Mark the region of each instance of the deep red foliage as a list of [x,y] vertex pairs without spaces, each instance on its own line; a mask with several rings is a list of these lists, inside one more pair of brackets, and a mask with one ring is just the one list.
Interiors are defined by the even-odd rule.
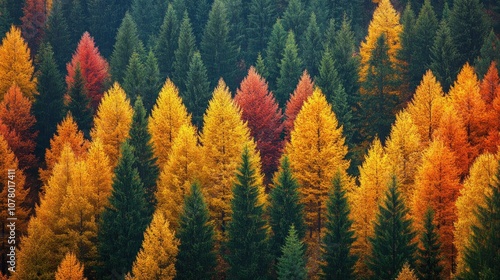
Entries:
[[108,70],[109,66],[106,60],[101,56],[99,51],[95,44],[93,39],[88,32],[85,32],[82,37],[72,58],[71,62],[67,64],[67,72],[66,81],[68,89],[70,88],[74,80],[75,71],[78,64],[80,65],[82,75],[85,81],[85,87],[89,96],[92,101],[92,105],[95,111],[103,95],[105,85],[108,81],[110,77]]
[[250,67],[247,77],[242,81],[235,97],[235,102],[242,108],[242,119],[247,122],[249,128],[252,136],[255,140],[261,156],[262,165],[262,169],[266,177],[266,181],[269,182],[273,174],[277,169],[278,163],[282,152],[283,144],[280,137],[283,130],[282,117],[282,113],[271,91],[269,93],[267,82],[256,71],[254,67]]
[[44,34],[45,25],[47,18],[45,0],[26,0],[25,4],[23,8],[23,16],[21,19],[22,24],[21,29],[22,31],[22,35],[27,42],[29,48],[30,48],[32,57],[34,57],[43,38]]
[[493,101],[497,92],[500,91],[500,81],[499,74],[497,68],[496,62],[493,60],[486,74],[481,82],[480,87],[480,91],[482,99],[486,102],[488,109],[491,109],[493,105],[492,104]]
[[286,119],[284,123],[285,138],[288,142],[290,139],[291,131],[293,130],[294,124],[295,119],[307,98],[312,95],[314,88],[314,84],[306,69],[305,69],[293,94],[288,101],[286,105],[285,115]]

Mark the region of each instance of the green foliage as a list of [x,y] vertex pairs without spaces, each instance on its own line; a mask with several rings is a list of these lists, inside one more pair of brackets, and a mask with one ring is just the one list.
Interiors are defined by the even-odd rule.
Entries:
[[282,247],[282,256],[278,259],[277,268],[277,280],[303,280],[307,279],[307,271],[305,258],[304,254],[305,250],[303,242],[298,238],[297,232],[294,226],[292,225],[286,238],[285,244]]
[[189,69],[189,65],[191,61],[196,48],[195,39],[189,17],[187,13],[184,13],[183,19],[180,28],[178,42],[178,46],[174,53],[175,58],[173,66],[172,80],[177,87],[179,87],[180,92],[185,91],[184,81],[186,80]]
[[116,277],[123,279],[124,275],[131,270],[134,261],[143,241],[143,233],[150,221],[147,211],[147,203],[145,199],[144,188],[138,173],[136,166],[136,160],[132,147],[125,141],[121,148],[121,157],[115,170],[112,193],[109,199],[110,206],[105,209],[102,213],[98,235],[98,250],[100,258],[99,275],[99,279],[116,279]]
[[287,33],[283,27],[280,19],[278,19],[274,25],[267,45],[265,59],[265,64],[268,70],[269,75],[267,79],[272,90],[276,90],[276,82],[280,72],[279,68],[279,64],[283,56],[283,51],[284,51],[287,39]]
[[321,34],[316,19],[316,15],[313,13],[311,13],[309,24],[304,34],[301,45],[301,55],[302,59],[305,63],[306,68],[310,74],[310,75],[314,77],[318,75],[318,69],[320,61],[322,48],[321,41]]
[[72,47],[70,44],[70,33],[66,19],[62,11],[62,7],[61,0],[53,0],[53,4],[52,9],[48,17],[45,32],[44,41],[51,45],[54,53],[54,58],[58,66],[59,70],[62,74],[66,69],[66,64],[71,58]]
[[136,23],[140,38],[143,42],[147,42],[151,40],[154,33],[159,29],[162,24],[165,13],[167,9],[167,1],[159,0],[132,0],[131,8],[130,13],[132,17]]
[[146,58],[144,66],[145,74],[145,78],[143,88],[143,93],[142,97],[146,111],[149,113],[152,109],[155,103],[159,93],[161,86],[160,70],[159,69],[158,62],[152,50],[150,50]]
[[246,43],[247,39],[244,34],[245,28],[247,25],[247,18],[243,13],[247,11],[243,8],[246,6],[245,1],[239,0],[221,0],[224,4],[226,11],[226,17],[228,21],[229,31],[229,36],[234,44],[236,48],[242,49],[246,49]]
[[298,56],[298,50],[293,31],[289,31],[286,42],[281,61],[279,64],[280,75],[277,80],[276,99],[281,107],[284,107],[289,97],[293,92],[298,82],[302,72],[302,60]]
[[[406,81],[410,82],[412,79],[412,71],[411,67],[419,62],[414,60],[415,50],[415,31],[416,19],[415,14],[409,1],[404,10],[402,15],[401,20],[403,26],[403,30],[400,35],[401,48],[399,50],[397,54],[398,59],[402,61],[402,64],[397,66],[400,70],[402,74],[402,78]],[[405,94],[411,93],[411,91],[408,87],[409,92],[405,92]]]
[[[87,23],[88,19],[87,14],[86,3],[82,3],[82,0],[71,0],[65,1],[66,9],[65,16],[68,26],[70,42],[71,50],[75,47],[79,41],[82,35],[87,29]],[[113,36],[115,34],[113,31]]]
[[233,189],[233,198],[231,201],[232,219],[228,226],[228,234],[229,238],[227,245],[229,252],[227,259],[230,266],[228,273],[228,279],[266,279],[269,272],[269,265],[270,257],[268,245],[266,223],[263,217],[264,212],[262,204],[258,202],[259,192],[257,181],[257,176],[255,168],[251,165],[248,147],[245,147],[242,156],[242,162],[237,171],[237,179]]
[[159,32],[155,49],[156,54],[158,59],[161,63],[159,64],[160,70],[161,79],[163,80],[167,77],[172,77],[173,65],[175,56],[174,55],[178,45],[179,31],[179,22],[176,15],[176,12],[173,8],[172,4],[169,5]]
[[269,73],[266,66],[263,58],[262,57],[261,53],[259,52],[257,56],[257,60],[255,66],[255,68],[258,74],[265,79],[266,79],[269,77]]
[[136,102],[135,101],[138,96],[142,96],[143,86],[144,88],[145,74],[145,69],[140,56],[137,52],[133,52],[128,63],[124,77],[123,88],[127,94],[131,102]]
[[373,237],[369,238],[372,248],[372,254],[369,256],[367,264],[374,276],[373,279],[394,279],[398,274],[405,262],[409,262],[410,267],[414,267],[414,256],[418,245],[412,241],[416,235],[412,228],[412,220],[407,217],[408,211],[399,192],[395,176],[393,176],[386,192],[384,201],[380,204],[375,224],[375,232]]
[[306,28],[307,16],[306,10],[301,0],[290,0],[287,7],[282,16],[284,29],[286,32],[293,31],[298,38],[302,38],[302,34],[303,34]]
[[490,65],[492,61],[495,61],[499,66],[500,62],[500,41],[492,29],[489,34],[485,39],[483,46],[481,47],[480,54],[475,61],[475,68],[479,79],[482,79],[487,72]]
[[71,113],[80,130],[84,133],[85,138],[90,139],[90,131],[92,127],[93,121],[93,109],[91,105],[91,100],[87,93],[85,86],[85,82],[80,69],[79,64],[75,70],[74,81],[70,88],[68,89],[68,93],[70,100],[67,106],[67,111]]
[[340,173],[337,173],[333,179],[333,191],[329,196],[327,207],[327,214],[326,233],[323,239],[323,257],[325,264],[321,266],[324,279],[354,279],[354,266],[357,260],[357,256],[351,254],[351,247],[355,239],[355,234],[352,228],[352,221],[349,219],[350,211],[345,190],[342,184]]
[[421,246],[418,248],[417,269],[420,280],[437,280],[442,278],[440,276],[443,269],[441,262],[444,259],[441,255],[441,244],[439,240],[439,235],[436,227],[434,224],[434,211],[429,207],[424,218],[424,230],[421,234],[420,239]]
[[246,35],[248,39],[247,59],[251,64],[256,58],[258,53],[265,48],[271,34],[272,28],[275,18],[274,0],[252,0],[249,5],[248,24],[246,31]]
[[199,0],[195,1],[177,0],[173,0],[172,3],[174,9],[177,13],[177,18],[182,18],[185,11],[188,14],[192,23],[193,30],[195,37],[196,44],[200,44],[203,33],[203,31],[206,25],[211,5],[214,1],[212,0]]
[[180,92],[188,111],[192,114],[193,122],[199,128],[201,128],[203,124],[203,116],[208,105],[208,102],[211,96],[210,85],[207,74],[207,70],[201,58],[200,52],[196,51],[193,56],[189,66],[189,69],[185,83],[186,92]]
[[215,271],[216,261],[216,256],[214,250],[214,230],[213,225],[209,223],[210,218],[207,206],[204,200],[200,187],[198,183],[194,183],[191,187],[190,195],[185,198],[184,203],[184,207],[179,220],[180,227],[177,236],[180,240],[179,252],[177,256],[176,269],[176,279],[211,279]]
[[431,63],[430,68],[435,76],[441,83],[445,92],[449,90],[455,79],[461,66],[458,51],[452,39],[450,30],[447,21],[442,21],[438,29],[434,43],[431,50]]

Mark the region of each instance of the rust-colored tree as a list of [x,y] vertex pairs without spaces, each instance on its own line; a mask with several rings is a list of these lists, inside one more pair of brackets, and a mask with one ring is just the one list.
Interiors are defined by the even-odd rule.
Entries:
[[488,135],[486,139],[483,144],[483,149],[488,152],[492,153],[496,153],[500,144],[500,137],[499,133],[500,129],[500,122],[498,121],[500,117],[500,79],[498,71],[496,62],[493,61],[490,66],[480,85],[480,93],[483,100],[485,100],[488,119]]
[[23,9],[23,16],[21,19],[22,24],[21,28],[22,32],[22,35],[27,42],[28,46],[31,50],[33,56],[38,52],[38,48],[44,36],[45,30],[45,25],[47,18],[47,14],[46,5],[44,0],[26,0]]
[[314,84],[306,69],[304,71],[294,92],[291,96],[286,105],[284,126],[285,136],[286,140],[289,141],[291,133],[294,127],[294,123],[297,116],[303,104],[307,99],[307,98],[313,94]]

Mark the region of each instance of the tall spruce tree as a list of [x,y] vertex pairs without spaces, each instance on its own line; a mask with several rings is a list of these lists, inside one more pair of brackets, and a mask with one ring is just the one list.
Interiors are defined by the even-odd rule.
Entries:
[[127,141],[123,143],[121,149],[121,157],[115,171],[112,193],[109,199],[109,205],[102,213],[98,235],[98,250],[101,264],[98,273],[100,279],[123,279],[126,273],[130,271],[137,254],[140,249],[143,239],[143,233],[150,221],[149,215],[147,213],[147,204],[144,193],[144,188],[138,173],[136,166],[136,159],[134,155],[133,149]]
[[290,96],[293,92],[298,82],[302,72],[302,60],[298,56],[298,50],[293,31],[289,31],[286,42],[285,48],[284,48],[282,58],[279,64],[279,76],[277,80],[276,99],[281,107],[283,108]]
[[154,32],[159,29],[162,24],[167,7],[168,2],[161,0],[132,0],[130,11],[131,15],[136,23],[139,33],[139,38],[144,42],[150,42],[154,41],[155,36]]
[[435,40],[431,50],[431,61],[430,68],[436,77],[441,83],[445,92],[448,91],[455,80],[459,70],[462,65],[459,60],[459,54],[451,36],[451,32],[446,21],[441,21],[441,22],[437,32]]
[[268,70],[269,74],[267,78],[269,85],[270,89],[274,91],[276,88],[277,79],[279,75],[279,64],[282,58],[286,43],[287,37],[287,33],[284,29],[280,19],[278,19],[274,25],[268,42],[265,54],[265,64]]
[[418,245],[412,241],[416,235],[412,228],[412,220],[407,217],[408,211],[399,192],[396,178],[394,175],[389,184],[386,192],[384,201],[379,205],[379,211],[375,223],[374,236],[369,238],[372,248],[372,253],[368,258],[367,264],[373,275],[373,279],[394,279],[398,274],[405,263],[409,263],[410,267],[414,267],[415,253]]
[[401,47],[397,53],[397,58],[402,62],[398,67],[401,72],[402,77],[404,81],[408,81],[405,90],[405,94],[409,93],[410,84],[412,81],[412,72],[410,67],[413,67],[414,64],[418,64],[419,62],[414,60],[415,50],[415,40],[416,42],[415,31],[416,17],[410,1],[409,1],[406,6],[403,12],[401,19],[402,26],[403,30],[400,34]]
[[181,94],[188,110],[192,115],[194,124],[201,129],[203,122],[203,116],[208,105],[208,102],[211,96],[210,85],[207,74],[207,70],[201,58],[200,52],[196,51],[193,56],[189,66],[189,69],[185,83],[186,92],[182,93]]
[[354,274],[354,266],[357,260],[357,256],[353,255],[350,248],[355,240],[355,233],[352,229],[352,220],[349,219],[350,212],[345,189],[341,180],[341,174],[337,173],[333,179],[333,192],[329,195],[326,229],[326,233],[323,239],[323,258],[325,262],[321,267],[324,279],[355,279]]
[[126,69],[123,81],[123,88],[128,96],[132,103],[134,103],[137,97],[143,95],[143,91],[145,79],[146,78],[144,64],[142,63],[140,55],[136,52],[133,52],[131,56],[128,64]]
[[255,64],[255,68],[258,74],[262,77],[267,80],[269,76],[269,73],[266,66],[263,58],[260,52],[257,55],[257,59]]
[[289,0],[288,5],[286,9],[283,14],[283,25],[284,29],[288,32],[292,30],[297,37],[298,38],[302,38],[302,34],[303,34],[306,28],[307,24],[307,16],[306,10],[302,1],[303,0]]
[[79,65],[77,65],[74,77],[74,81],[71,85],[68,90],[68,95],[70,100],[67,106],[67,111],[71,112],[72,115],[79,128],[84,134],[85,138],[90,139],[90,131],[92,127],[93,121],[93,109],[91,105],[91,100],[87,93],[85,86],[85,81],[82,75],[81,70]]
[[175,56],[174,55],[176,49],[178,45],[179,29],[179,21],[176,15],[176,12],[171,4],[169,4],[162,24],[160,29],[156,43],[155,50],[156,55],[158,59],[161,63],[159,64],[160,70],[161,80],[164,80],[168,77],[172,78],[173,65]]
[[155,103],[160,91],[161,86],[162,86],[161,82],[162,80],[160,76],[160,71],[158,61],[155,56],[152,50],[150,50],[146,58],[144,66],[145,76],[144,86],[142,99],[143,99],[144,106],[148,114],[152,109]]
[[294,226],[292,225],[286,238],[285,244],[282,247],[281,256],[278,260],[277,267],[277,280],[303,280],[307,279],[307,271],[305,257],[305,250],[303,242],[299,238],[296,231]]
[[227,243],[227,248],[229,252],[227,259],[230,266],[228,273],[229,279],[267,279],[269,272],[269,262],[270,258],[267,234],[266,222],[263,218],[264,210],[259,198],[260,195],[257,180],[256,168],[252,165],[248,148],[249,147],[245,147],[242,154],[242,162],[238,169],[236,182],[233,188],[233,198],[231,201],[232,219],[228,226],[228,233],[229,239]]
[[441,255],[441,245],[435,224],[434,223],[434,213],[433,209],[429,207],[425,215],[424,222],[424,230],[421,234],[420,239],[421,246],[418,248],[417,265],[417,272],[420,280],[436,280],[441,279],[441,273],[443,269],[441,262],[444,259]]
[[209,223],[210,218],[206,202],[204,201],[202,192],[198,183],[194,183],[191,187],[190,195],[185,198],[184,203],[184,207],[179,220],[180,227],[177,236],[180,240],[179,253],[177,256],[176,269],[177,274],[176,279],[182,280],[207,279],[211,279],[214,274],[216,265],[216,256],[214,250],[214,230],[213,225]]
[[490,65],[493,60],[499,65],[500,61],[500,41],[492,29],[489,34],[486,38],[480,50],[480,54],[475,61],[475,68],[479,79],[482,79],[487,72]]
[[175,58],[173,66],[172,81],[179,87],[180,93],[186,90],[184,82],[186,80],[189,69],[189,65],[196,48],[195,38],[189,17],[186,11],[184,14],[179,33],[177,48],[174,53]]
[[248,39],[247,46],[247,53],[246,60],[251,63],[256,61],[258,53],[265,49],[266,45],[269,40],[275,18],[275,5],[273,0],[252,0],[249,5],[249,13],[247,19],[246,35]]
[[311,13],[308,26],[301,41],[301,56],[306,68],[310,74],[310,75],[314,77],[318,75],[318,68],[320,63],[322,46],[321,43],[322,38],[315,14]]
[[71,58],[72,46],[70,43],[70,35],[68,27],[67,21],[63,13],[62,8],[61,0],[53,0],[52,8],[48,16],[45,33],[44,41],[51,45],[54,53],[54,58],[58,66],[59,70],[62,74],[66,69],[66,64]]

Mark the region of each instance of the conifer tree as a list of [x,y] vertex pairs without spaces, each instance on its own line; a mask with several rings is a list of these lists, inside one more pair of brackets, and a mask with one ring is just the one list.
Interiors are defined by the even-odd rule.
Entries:
[[194,183],[191,187],[190,195],[185,198],[184,203],[183,210],[179,219],[180,226],[176,236],[180,240],[179,251],[175,268],[177,272],[176,279],[211,279],[214,273],[216,264],[216,256],[214,250],[214,230],[213,225],[209,223],[209,214],[207,206],[204,200],[202,192],[198,183]]
[[459,53],[455,44],[453,41],[450,29],[447,20],[442,20],[437,31],[434,43],[431,50],[431,61],[430,68],[436,76],[443,86],[443,90],[447,92],[455,79],[461,66],[459,59]]
[[123,88],[131,102],[135,103],[136,99],[140,96],[144,96],[143,91],[145,84],[146,73],[145,72],[145,68],[140,56],[137,52],[133,52],[130,57],[128,65],[127,65],[123,80]]
[[80,37],[87,29],[87,12],[85,0],[70,0],[63,2],[63,11],[65,15],[68,24],[68,28],[71,32],[69,33],[70,37],[71,46],[74,47],[77,43]]
[[79,65],[77,65],[74,76],[73,81],[68,90],[68,94],[69,102],[66,109],[72,115],[74,120],[77,124],[79,129],[84,133],[85,138],[90,139],[90,131],[92,127],[93,121],[93,115],[94,111],[91,105],[91,100],[89,96],[85,87],[85,81],[82,75]]
[[195,38],[193,33],[193,29],[187,12],[185,12],[181,23],[179,32],[177,48],[174,53],[175,58],[173,64],[173,68],[172,79],[176,85],[180,87],[181,92],[185,92],[184,83],[187,79],[187,74],[189,71],[189,66],[193,56],[196,49],[196,43]]
[[[480,83],[480,90],[481,98],[485,101],[486,105],[488,111],[493,109],[493,102],[497,95],[497,91],[499,90],[500,86],[500,78],[498,72],[498,68],[497,70],[498,62],[492,61],[488,67],[488,69]],[[495,126],[495,123],[490,125]]]
[[160,76],[163,81],[167,77],[172,78],[173,65],[175,57],[174,53],[177,48],[179,35],[179,27],[180,23],[172,4],[169,3],[166,13],[164,17],[163,22],[160,28],[155,49],[155,53],[159,61],[160,71]]
[[44,42],[51,45],[54,53],[53,56],[60,72],[66,71],[66,64],[71,58],[72,47],[70,44],[70,35],[67,22],[62,10],[62,0],[56,0],[52,2],[52,7],[48,15],[46,27],[45,31]]
[[33,56],[38,52],[38,48],[44,36],[45,26],[47,18],[47,12],[46,8],[45,1],[41,0],[25,0],[24,3],[23,12],[23,16],[21,19],[22,24],[21,27],[23,37],[27,42],[29,48]]
[[434,223],[434,211],[429,207],[425,214],[424,223],[424,230],[421,234],[420,239],[420,245],[418,249],[417,268],[419,279],[428,280],[437,279],[441,279],[440,277],[443,267],[441,264],[442,259],[441,254],[439,236],[437,232],[436,226]]
[[409,264],[407,263],[405,263],[402,268],[397,277],[396,280],[416,280],[420,279],[418,278],[417,277],[414,270],[410,268]]
[[337,173],[333,179],[333,192],[329,195],[327,216],[326,233],[322,240],[323,244],[323,257],[325,264],[321,266],[324,279],[354,279],[354,267],[357,260],[357,256],[353,255],[351,249],[352,245],[355,240],[355,233],[352,228],[353,221],[349,218],[350,211],[346,194],[347,193],[342,181],[340,173]]
[[275,259],[282,255],[281,248],[285,245],[285,241],[289,233],[290,227],[294,227],[295,234],[299,241],[304,239],[306,230],[304,222],[303,204],[300,202],[299,185],[292,173],[288,158],[285,154],[281,162],[281,167],[274,180],[274,187],[271,191],[269,197],[269,206],[267,210],[269,214],[269,222],[272,232],[270,240],[271,252]]
[[257,55],[257,59],[255,65],[256,72],[262,77],[265,79],[268,79],[269,77],[269,73],[264,60],[260,52]]
[[207,70],[201,58],[200,52],[196,51],[193,55],[189,67],[189,71],[188,71],[184,86],[186,90],[182,96],[188,110],[193,115],[193,121],[197,127],[201,129],[203,122],[203,115],[206,110],[210,96],[210,84],[208,79]]
[[282,16],[283,20],[283,26],[285,31],[288,32],[292,31],[298,38],[302,38],[302,36],[306,28],[307,16],[306,10],[303,4],[302,0],[290,0],[287,7]]
[[[247,60],[251,63],[256,60],[258,53],[265,49],[272,31],[272,26],[276,17],[275,16],[275,5],[273,0],[252,0],[248,7],[249,10],[247,19],[248,23],[246,30],[246,35],[248,39]],[[259,72],[260,75],[266,78],[266,76]]]
[[157,58],[155,56],[152,50],[150,50],[145,60],[144,66],[145,72],[145,79],[143,87],[143,95],[142,97],[146,111],[149,115],[155,103],[160,91],[162,85],[161,84],[160,72]]
[[232,212],[231,219],[228,226],[228,234],[229,238],[227,245],[229,252],[227,259],[230,266],[228,273],[229,277],[234,279],[238,278],[259,279],[265,278],[269,272],[269,262],[270,258],[266,224],[263,218],[264,211],[263,205],[258,197],[262,195],[259,183],[259,170],[255,168],[247,145],[243,150],[241,157],[241,163],[238,168],[236,176],[237,178],[233,186],[233,197],[231,201],[231,208]]
[[289,141],[294,127],[294,123],[296,118],[300,111],[304,103],[313,93],[314,88],[314,84],[306,69],[304,70],[295,90],[286,103],[285,116],[286,117],[284,122],[285,140]]
[[277,80],[276,98],[281,108],[285,106],[286,102],[289,98],[294,89],[294,85],[298,83],[302,70],[302,60],[298,56],[298,50],[296,42],[294,33],[291,31],[289,31],[286,42],[282,57],[283,57],[279,63],[279,76]]
[[281,256],[278,260],[277,267],[277,279],[282,280],[286,280],[290,279],[297,280],[303,280],[307,279],[307,271],[305,258],[305,250],[303,242],[299,238],[295,229],[293,225],[290,228],[284,244],[282,247],[282,252]]
[[121,148],[121,156],[118,164],[115,170],[112,193],[109,199],[109,206],[103,211],[100,223],[100,230],[98,236],[98,250],[101,264],[99,274],[100,278],[105,279],[110,279],[114,275],[118,275],[122,278],[130,270],[143,241],[143,233],[150,221],[147,212],[147,203],[145,199],[143,184],[135,167],[136,159],[133,153],[133,148],[125,141]]
[[493,61],[498,65],[500,62],[500,53],[499,55],[500,47],[500,41],[496,35],[492,29],[486,38],[480,50],[479,55],[475,60],[475,68],[479,78],[482,79],[488,70],[488,68]]
[[167,9],[168,2],[160,0],[132,0],[130,10],[131,15],[137,25],[138,33],[139,37],[142,42],[154,42],[156,36],[155,32],[160,29]]
[[84,280],[84,271],[83,266],[77,258],[75,254],[71,252],[68,252],[62,261],[59,265],[56,272],[55,277],[56,280]]
[[322,38],[318,24],[316,20],[316,16],[313,11],[309,19],[309,23],[302,37],[301,42],[301,56],[306,68],[311,75],[311,76],[316,77],[318,74],[321,56],[321,48],[322,50],[321,42]]
[[287,33],[283,27],[281,19],[278,19],[274,24],[271,33],[269,40],[268,39],[264,60],[265,58],[265,64],[268,70],[269,74],[267,78],[270,84],[270,88],[274,91],[276,88],[277,79],[280,73],[280,69],[279,66],[280,62],[283,57],[283,51],[284,51],[287,39]]
[[400,195],[396,178],[393,176],[386,192],[384,200],[379,206],[379,211],[376,218],[374,236],[369,238],[372,248],[372,252],[367,264],[373,274],[374,279],[391,279],[395,278],[406,262],[412,267],[414,263],[417,244],[412,241],[416,235],[412,228],[412,220],[407,217],[408,211]]

